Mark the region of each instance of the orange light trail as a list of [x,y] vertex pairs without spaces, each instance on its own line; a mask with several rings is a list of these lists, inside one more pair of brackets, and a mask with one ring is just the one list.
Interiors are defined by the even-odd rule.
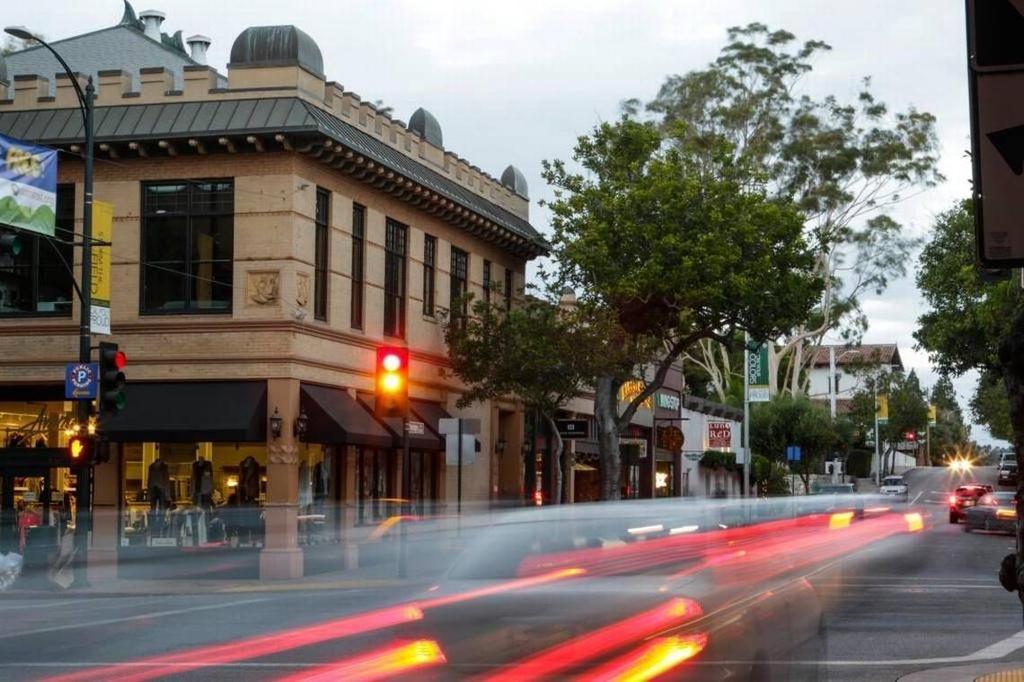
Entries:
[[690,660],[706,647],[708,639],[707,634],[700,633],[691,635],[656,638],[639,648],[594,669],[577,678],[581,682],[645,682],[655,678]]
[[493,675],[484,678],[489,682],[511,682],[519,680],[542,678],[577,666],[589,660],[622,648],[662,629],[700,617],[704,613],[699,605],[691,599],[675,598],[660,606],[571,639],[540,652]]
[[281,678],[280,682],[333,682],[339,680],[350,682],[372,682],[397,675],[409,674],[416,670],[445,663],[446,659],[437,642],[430,640],[417,640],[412,642],[394,645]]

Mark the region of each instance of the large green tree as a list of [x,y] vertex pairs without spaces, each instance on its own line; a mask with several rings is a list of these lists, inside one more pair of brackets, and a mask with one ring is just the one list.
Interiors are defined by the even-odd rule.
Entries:
[[751,416],[751,447],[753,452],[768,459],[776,467],[783,466],[787,446],[801,447],[801,461],[789,464],[790,471],[799,475],[806,492],[810,492],[810,475],[823,469],[822,461],[840,449],[848,435],[847,427],[833,421],[828,410],[824,405],[811,401],[805,396],[776,395],[771,401],[755,405]]
[[[713,339],[729,345],[746,330],[755,338],[770,338],[804,319],[820,294],[821,282],[815,275],[815,259],[804,238],[802,216],[791,200],[769,197],[763,189],[769,179],[764,173],[734,162],[730,145],[723,140],[712,160],[718,167],[712,175],[705,172],[708,159],[678,145],[665,144],[677,126],[662,127],[625,112],[618,121],[598,125],[590,135],[579,138],[572,155],[573,168],[561,161],[545,162],[544,173],[556,197],[548,205],[551,210],[557,281],[577,289],[582,306],[603,311],[616,322],[626,341],[622,346],[642,352],[619,354],[619,362],[597,375],[595,383],[595,412],[601,458],[603,499],[620,497],[619,433],[629,424],[639,406],[661,386],[671,366],[703,339]],[[643,379],[646,388],[620,406],[619,389],[626,380]]]
[[[813,63],[832,48],[820,41],[798,42],[793,34],[757,23],[728,30],[728,41],[717,58],[705,68],[669,77],[647,109],[657,116],[669,139],[695,160],[703,177],[715,177],[726,153],[729,168],[753,169],[749,175],[766,196],[793,199],[806,226],[805,238],[817,255],[817,272],[826,284],[813,312],[783,332],[777,345],[771,345],[770,365],[773,389],[805,393],[812,347],[831,331],[854,341],[868,324],[859,304],[864,293],[881,293],[892,279],[902,276],[915,242],[904,235],[899,224],[884,211],[915,190],[939,182],[934,116],[912,108],[894,113],[872,93],[869,79],[865,79],[852,103],[834,96],[816,97],[801,93],[802,83],[813,77]],[[689,361],[703,366],[721,400],[742,377],[729,353],[716,350],[708,340],[689,355]],[[769,180],[761,184],[761,170]]]
[[564,448],[554,421],[558,410],[570,400],[580,395],[607,363],[615,363],[620,354],[635,353],[616,330],[617,326],[593,310],[579,306],[561,306],[554,301],[530,296],[509,311],[480,299],[472,303],[470,316],[447,316],[444,328],[452,371],[466,384],[467,389],[459,400],[459,407],[480,401],[510,398],[520,400],[529,412],[535,412],[546,424],[555,441],[554,458],[559,463],[553,503],[559,503],[571,464],[563,455]]
[[998,373],[987,369],[980,374],[975,390],[970,402],[971,413],[974,421],[987,427],[991,436],[1002,440],[1013,441],[1014,437],[1005,385]]
[[[929,427],[929,447],[932,464],[939,464],[950,456],[968,449],[970,430],[963,418],[962,410],[958,402],[952,381],[948,375],[941,375],[932,388],[930,402],[935,408],[935,423]],[[1001,397],[1005,405],[1005,392]]]

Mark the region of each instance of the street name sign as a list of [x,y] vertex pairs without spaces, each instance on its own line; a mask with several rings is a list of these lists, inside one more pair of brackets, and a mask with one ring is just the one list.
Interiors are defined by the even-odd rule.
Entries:
[[966,0],[968,81],[971,113],[971,136],[974,203],[978,258],[982,266],[992,268],[1018,267],[1024,265],[1024,0]]
[[416,421],[407,421],[407,428],[410,435],[424,435],[425,431],[424,423]]

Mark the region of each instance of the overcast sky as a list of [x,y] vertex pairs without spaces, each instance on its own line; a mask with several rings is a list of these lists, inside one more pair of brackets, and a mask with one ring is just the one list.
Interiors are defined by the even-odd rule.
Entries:
[[[549,216],[535,201],[549,195],[540,176],[540,160],[567,157],[576,139],[598,122],[616,117],[620,102],[629,98],[651,99],[666,75],[702,67],[715,57],[724,42],[726,27],[758,21],[794,32],[799,39],[822,39],[834,49],[819,60],[805,86],[810,93],[853,97],[862,77],[871,75],[877,96],[897,110],[912,105],[937,115],[945,183],[904,202],[893,214],[912,234],[925,235],[934,216],[968,193],[969,124],[966,85],[963,3],[952,0],[818,0],[556,0],[505,2],[362,0],[354,1],[190,0],[135,3],[135,10],[158,9],[168,14],[163,30],[211,36],[210,63],[223,72],[233,39],[249,25],[294,24],[315,38],[323,53],[326,76],[370,101],[381,100],[403,121],[420,105],[430,110],[442,124],[445,146],[497,177],[510,162],[522,169],[530,185],[532,224],[546,232]],[[49,0],[45,3],[5,2],[3,21],[27,26],[53,40],[115,24],[123,11],[119,0]],[[917,370],[928,387],[935,377],[924,354],[915,350],[912,334],[921,303],[910,270],[905,280],[894,283],[883,296],[863,301],[871,323],[867,341],[898,343],[906,366]],[[956,383],[964,410],[975,380],[969,375]],[[974,427],[974,435],[981,443],[990,441],[983,429]]]

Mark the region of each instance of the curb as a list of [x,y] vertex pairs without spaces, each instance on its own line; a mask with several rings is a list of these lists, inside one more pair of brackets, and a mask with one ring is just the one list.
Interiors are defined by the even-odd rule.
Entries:
[[952,667],[937,668],[915,672],[898,678],[897,682],[1024,682],[1024,669],[1020,662],[1012,663],[1005,663],[991,664],[976,664]]
[[11,589],[0,593],[0,603],[5,599],[54,598],[107,598],[216,595],[340,590],[367,590],[406,587],[414,589],[430,585],[431,581],[415,581],[392,579],[368,579],[366,580],[344,580],[307,583],[269,583],[246,585],[237,584],[213,586],[209,589],[196,589],[194,585],[189,589],[163,589],[158,585],[148,587],[144,589],[134,589],[132,585],[121,589],[111,586],[95,589],[88,588],[79,590]]

